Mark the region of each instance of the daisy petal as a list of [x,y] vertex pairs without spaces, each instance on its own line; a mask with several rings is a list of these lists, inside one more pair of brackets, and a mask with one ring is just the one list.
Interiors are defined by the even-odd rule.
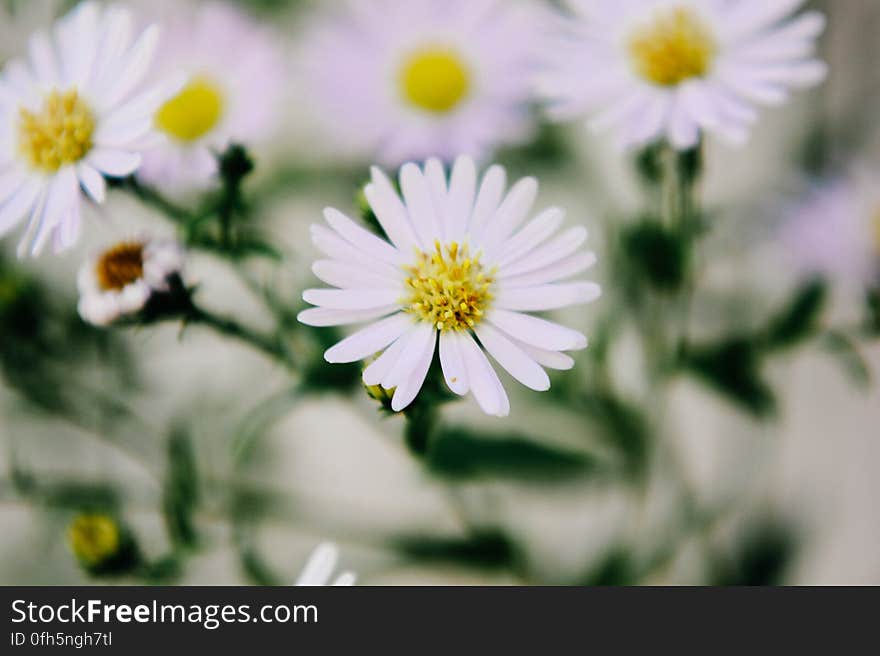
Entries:
[[483,352],[470,336],[465,333],[460,341],[460,348],[465,367],[470,388],[477,402],[486,414],[494,416],[506,416],[509,411],[509,403],[502,385],[496,373]]
[[469,388],[468,381],[460,344],[461,337],[456,331],[446,331],[441,334],[439,340],[439,355],[442,369],[447,386],[457,395],[462,396],[466,394]]
[[558,309],[572,305],[589,303],[601,297],[601,288],[596,283],[588,282],[550,285],[540,285],[535,287],[517,288],[500,291],[496,303],[499,308],[515,311],[541,311]]
[[409,330],[412,325],[412,318],[402,313],[399,313],[371,325],[357,332],[326,351],[324,356],[326,361],[330,363],[348,363],[358,361],[370,356],[383,349]]
[[537,347],[555,351],[580,350],[587,347],[587,338],[579,332],[541,318],[519,313],[494,308],[486,317],[489,322],[504,332],[521,341]]
[[524,352],[500,332],[486,324],[481,324],[474,330],[483,346],[488,352],[508,373],[525,386],[536,391],[547,391],[550,387],[549,378],[544,370]]

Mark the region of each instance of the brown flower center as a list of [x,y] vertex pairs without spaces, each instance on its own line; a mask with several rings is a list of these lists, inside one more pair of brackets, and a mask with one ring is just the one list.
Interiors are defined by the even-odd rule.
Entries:
[[144,245],[137,242],[123,242],[106,251],[99,259],[96,265],[96,273],[98,284],[103,291],[119,291],[128,285],[143,277],[143,255]]

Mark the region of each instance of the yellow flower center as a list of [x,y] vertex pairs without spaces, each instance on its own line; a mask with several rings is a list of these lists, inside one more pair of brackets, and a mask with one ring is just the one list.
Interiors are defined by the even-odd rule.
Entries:
[[453,330],[458,331],[472,328],[480,322],[492,299],[491,288],[494,282],[494,272],[484,270],[478,254],[471,256],[467,244],[463,245],[453,242],[445,246],[435,241],[435,249],[432,253],[418,252],[416,264],[406,269],[410,275],[405,282],[408,295],[406,302],[407,310],[420,320],[433,324],[439,331]]
[[671,87],[690,79],[703,77],[709,72],[717,51],[717,43],[712,32],[694,12],[683,6],[656,12],[651,21],[639,27],[631,36],[628,42],[629,52],[636,72],[646,80],[657,85]]
[[78,559],[83,563],[90,566],[98,565],[115,555],[119,550],[121,539],[119,527],[116,521],[108,515],[100,514],[82,514],[75,517],[68,530],[68,538],[71,550]]
[[143,275],[143,244],[135,242],[123,242],[106,251],[97,261],[95,271],[99,287],[105,291],[120,291],[130,284],[140,279]]
[[157,112],[155,121],[158,129],[183,142],[193,142],[207,134],[216,127],[222,117],[224,106],[224,99],[220,88],[208,78],[196,77],[191,80],[177,95],[166,102]]
[[451,112],[468,95],[471,83],[469,70],[461,57],[452,50],[442,47],[428,47],[411,53],[406,59],[400,70],[399,81],[403,99],[418,108],[433,113],[441,114]]
[[18,134],[19,151],[34,169],[47,173],[54,173],[62,167],[79,161],[90,151],[93,145],[92,139],[95,127],[94,117],[90,108],[78,94],[75,88],[62,93],[54,90],[47,94],[39,111],[33,112],[23,108],[19,111]]

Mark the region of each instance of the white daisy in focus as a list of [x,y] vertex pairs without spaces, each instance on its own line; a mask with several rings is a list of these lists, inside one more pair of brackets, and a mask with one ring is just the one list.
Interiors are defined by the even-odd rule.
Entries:
[[827,65],[815,58],[816,40],[825,28],[825,17],[814,10],[792,17],[804,0],[567,0],[577,18],[562,21],[558,35],[546,45],[547,66],[537,77],[538,93],[549,101],[549,114],[562,121],[589,114],[591,128],[598,131],[614,130],[621,147],[636,147],[665,138],[679,150],[695,146],[703,132],[713,133],[733,144],[744,143],[758,114],[755,105],[779,105],[786,101],[792,89],[811,87],[825,78]]
[[363,372],[364,384],[393,390],[392,410],[401,411],[414,400],[422,387],[439,341],[439,359],[447,386],[459,396],[471,392],[485,413],[502,417],[509,413],[509,400],[486,352],[514,378],[532,390],[545,391],[551,384],[544,368],[567,370],[575,363],[564,351],[584,349],[588,342],[581,333],[527,313],[553,310],[593,301],[601,295],[598,284],[571,279],[594,265],[595,255],[580,250],[588,235],[584,227],[574,227],[557,234],[565,216],[562,210],[552,207],[527,221],[539,187],[534,178],[521,179],[505,196],[506,171],[496,164],[487,171],[479,187],[474,161],[464,156],[456,161],[449,183],[439,160],[429,160],[423,170],[411,162],[400,169],[401,200],[389,179],[375,167],[364,193],[391,243],[375,236],[335,209],[324,210],[328,226],[312,226],[313,243],[329,258],[314,263],[314,275],[336,289],[311,289],[302,298],[318,307],[302,311],[298,320],[313,327],[372,322],[324,353],[329,363],[355,362],[383,351]]
[[302,58],[307,67],[307,97],[328,135],[346,149],[395,167],[406,161],[436,156],[448,162],[461,153],[483,158],[498,146],[519,142],[529,137],[534,123],[529,107],[532,96],[529,81],[534,30],[538,14],[528,4],[481,0],[360,0],[346,3],[347,13],[316,25],[305,42]]
[[285,79],[282,57],[272,31],[244,13],[228,5],[214,3],[183,13],[175,8],[171,21],[163,26],[156,69],[160,76],[182,71],[187,80],[181,91],[161,106],[155,114],[155,126],[166,138],[161,145],[147,153],[138,175],[145,181],[176,190],[202,188],[217,180],[217,155],[233,141],[252,145],[270,138],[278,126]]
[[826,182],[811,191],[799,202],[788,208],[787,217],[780,230],[780,243],[795,267],[805,275],[820,275],[846,283],[859,286],[874,285],[880,282],[880,194],[877,183],[877,176],[872,174],[857,174]]
[[140,86],[151,63],[159,32],[152,26],[133,39],[131,12],[115,5],[103,10],[91,2],[82,4],[55,24],[53,31],[41,30],[30,37],[28,59],[9,61],[0,76],[0,237],[27,218],[27,228],[19,246],[19,256],[39,254],[50,240],[57,253],[74,245],[80,232],[82,191],[96,203],[104,202],[106,187],[104,176],[123,177],[133,173],[141,163],[141,152],[152,132],[152,115],[174,86],[160,85],[145,91]]
[[177,242],[161,239],[138,238],[116,244],[86,262],[80,270],[77,283],[80,297],[78,305],[79,314],[86,322],[99,326],[106,326],[122,318],[137,314],[143,309],[154,294],[169,292],[175,276],[179,278],[183,271],[185,255],[183,249]]
[[334,543],[326,542],[319,545],[314,549],[296,582],[295,586],[353,586],[356,581],[356,575],[349,571],[343,571],[331,581],[338,561],[339,553],[338,547]]

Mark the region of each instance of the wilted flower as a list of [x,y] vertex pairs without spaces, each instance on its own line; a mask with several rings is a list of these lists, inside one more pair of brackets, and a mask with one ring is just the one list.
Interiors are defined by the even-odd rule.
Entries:
[[471,391],[486,414],[501,416],[509,414],[509,399],[483,349],[523,385],[542,392],[551,386],[544,368],[571,369],[574,361],[561,351],[585,349],[588,341],[581,333],[526,313],[547,311],[592,301],[600,296],[598,284],[569,280],[594,264],[595,255],[580,250],[588,235],[584,227],[574,227],[556,235],[565,215],[560,208],[547,209],[521,227],[533,207],[539,185],[533,177],[518,181],[505,196],[506,171],[496,164],[487,171],[478,190],[475,162],[466,156],[457,160],[448,184],[441,162],[429,159],[422,172],[415,164],[405,164],[399,172],[403,201],[387,177],[375,167],[364,194],[391,243],[372,234],[335,209],[324,210],[328,226],[312,226],[312,237],[317,247],[330,258],[314,263],[314,275],[336,289],[308,289],[303,299],[317,306],[298,315],[303,324],[322,326],[375,322],[327,350],[324,358],[331,363],[354,362],[385,351],[364,370],[363,383],[395,390],[391,405],[394,412],[406,408],[418,395],[433,359],[439,335],[439,356],[447,386],[459,396]]
[[781,230],[781,244],[796,266],[806,275],[821,275],[859,285],[872,285],[880,282],[880,194],[877,190],[877,179],[875,175],[853,175],[827,182],[809,192],[801,201],[789,208]]
[[178,243],[168,240],[144,238],[138,238],[116,244],[85,263],[78,274],[79,301],[78,310],[84,320],[95,325],[104,326],[124,317],[129,317],[142,311],[150,299],[156,295],[170,292],[172,287],[180,287],[180,277],[184,264],[184,251]]
[[353,572],[347,571],[342,572],[331,582],[331,578],[334,574],[339,556],[339,549],[335,543],[326,542],[320,544],[314,549],[296,582],[295,586],[353,586],[356,581],[356,576]]
[[790,16],[805,0],[628,0],[568,0],[579,18],[562,22],[559,35],[544,47],[548,66],[538,78],[538,91],[549,100],[551,114],[562,121],[588,113],[593,130],[614,129],[622,147],[638,146],[664,138],[680,149],[692,148],[705,130],[734,143],[744,142],[758,116],[754,104],[775,105],[785,102],[792,88],[810,87],[825,78],[826,65],[814,58],[816,39],[825,27],[825,16],[812,10],[794,18]]
[[8,62],[0,79],[0,236],[6,233],[27,217],[29,225],[19,247],[19,255],[38,255],[51,238],[56,252],[71,247],[79,236],[81,220],[81,188],[95,203],[102,203],[105,196],[105,176],[121,177],[133,173],[141,163],[140,151],[152,131],[152,115],[174,86],[160,85],[147,91],[141,88],[157,43],[158,29],[149,27],[132,43],[130,12],[116,5],[103,10],[91,2],[83,4],[58,22],[52,32],[43,29],[30,38],[29,59]]
[[536,13],[522,4],[462,0],[373,0],[346,4],[349,13],[315,27],[303,50],[309,78],[307,95],[330,135],[350,150],[369,153],[386,165],[397,166],[404,161],[435,156],[450,161],[460,153],[483,157],[497,147],[527,138],[533,124],[528,105],[531,97],[528,81]]
[[273,32],[237,9],[224,4],[213,3],[202,6],[195,12],[183,12],[164,27],[160,45],[157,66],[160,76],[182,71],[188,80],[180,92],[161,106],[155,116],[156,128],[168,138],[147,154],[139,174],[144,180],[174,188],[202,187],[216,179],[218,168],[216,155],[233,141],[251,144],[267,138],[277,128],[285,79],[282,59]]

